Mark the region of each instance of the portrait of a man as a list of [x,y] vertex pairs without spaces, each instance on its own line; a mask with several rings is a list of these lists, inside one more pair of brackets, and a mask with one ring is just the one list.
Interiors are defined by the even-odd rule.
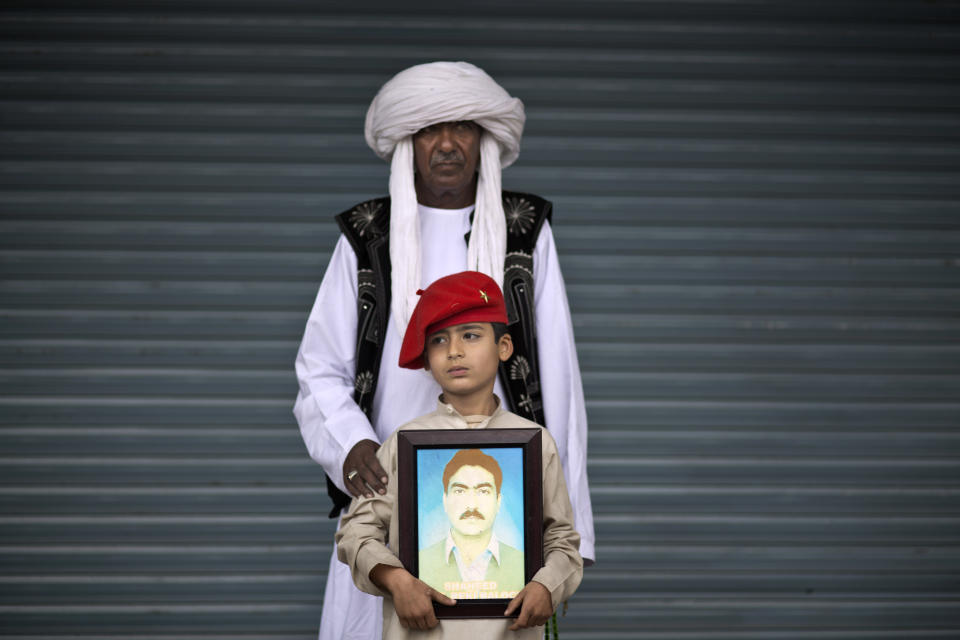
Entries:
[[[478,449],[460,449],[443,465],[440,480],[420,490],[439,494],[444,518],[434,526],[433,542],[421,547],[419,551],[419,578],[434,588],[456,599],[513,598],[525,584],[523,551],[503,540],[497,533],[497,521],[503,505],[504,472],[496,458]],[[505,519],[513,520],[506,514]]]

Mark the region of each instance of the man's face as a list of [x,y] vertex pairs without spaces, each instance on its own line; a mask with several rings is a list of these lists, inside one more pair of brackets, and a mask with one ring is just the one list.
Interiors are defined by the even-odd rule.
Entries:
[[433,124],[420,130],[413,136],[414,158],[418,181],[423,188],[435,195],[452,191],[462,191],[473,187],[480,157],[480,144],[481,128],[471,120]]
[[500,496],[497,491],[493,474],[480,466],[464,465],[450,477],[443,500],[444,508],[454,530],[465,536],[479,536],[492,528],[500,506]]

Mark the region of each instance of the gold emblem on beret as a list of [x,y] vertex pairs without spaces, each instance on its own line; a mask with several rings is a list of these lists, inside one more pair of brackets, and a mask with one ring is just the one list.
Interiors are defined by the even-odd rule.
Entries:
[[488,303],[489,301],[488,296],[483,290],[479,290],[479,292],[485,303]]

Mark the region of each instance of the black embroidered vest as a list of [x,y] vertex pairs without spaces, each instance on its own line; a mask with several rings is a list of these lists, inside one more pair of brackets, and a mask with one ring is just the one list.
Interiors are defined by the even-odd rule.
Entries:
[[[510,359],[500,365],[500,376],[507,403],[513,412],[545,426],[537,354],[537,341],[534,308],[533,251],[544,221],[551,219],[552,207],[550,202],[532,194],[503,191],[502,196],[507,228],[507,241],[503,289],[508,318],[508,330],[513,341],[514,352]],[[372,423],[372,409],[390,311],[389,196],[364,202],[336,216],[336,221],[355,252],[358,262],[358,322],[354,400]],[[335,517],[350,504],[351,497],[343,492],[327,477],[328,493],[335,504],[329,517]]]

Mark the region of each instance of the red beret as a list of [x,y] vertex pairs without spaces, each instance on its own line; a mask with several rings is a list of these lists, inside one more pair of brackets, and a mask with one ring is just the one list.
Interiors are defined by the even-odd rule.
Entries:
[[411,369],[420,369],[424,367],[423,356],[426,337],[435,332],[454,325],[472,322],[507,323],[507,314],[501,289],[490,276],[474,271],[464,271],[438,279],[425,289],[416,291],[420,296],[405,333],[399,356],[399,367]]

